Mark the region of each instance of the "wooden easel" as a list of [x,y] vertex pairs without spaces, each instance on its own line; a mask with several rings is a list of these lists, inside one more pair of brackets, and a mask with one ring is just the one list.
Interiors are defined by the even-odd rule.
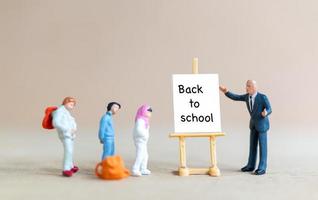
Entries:
[[[197,174],[208,174],[211,176],[216,176],[214,177],[220,176],[220,171],[217,166],[216,151],[216,137],[219,136],[223,136],[226,134],[222,132],[218,133],[172,133],[171,132],[170,137],[175,137],[179,138],[180,163],[179,166],[179,176],[187,176]],[[186,147],[185,140],[186,138],[190,138],[192,137],[208,137],[210,142],[210,150],[211,166],[208,168],[188,168],[186,164]],[[198,74],[198,58],[194,58],[192,64],[192,73],[194,74]]]

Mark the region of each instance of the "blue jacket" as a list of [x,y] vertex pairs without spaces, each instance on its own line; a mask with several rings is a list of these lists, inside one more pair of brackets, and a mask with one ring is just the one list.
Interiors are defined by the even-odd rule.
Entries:
[[[228,92],[224,94],[229,98],[235,101],[245,101],[249,112],[251,117],[250,122],[250,129],[256,128],[255,129],[259,132],[266,132],[270,129],[270,125],[268,117],[272,112],[271,106],[267,96],[258,92],[255,98],[253,107],[253,111],[251,113],[249,106],[249,94],[239,95],[229,92]],[[263,112],[264,108],[266,108],[267,114],[268,115],[264,117],[260,114]]]
[[100,121],[99,136],[100,141],[104,142],[106,138],[107,139],[113,139],[114,137],[114,133],[112,117],[112,113],[110,112],[106,112],[102,117]]

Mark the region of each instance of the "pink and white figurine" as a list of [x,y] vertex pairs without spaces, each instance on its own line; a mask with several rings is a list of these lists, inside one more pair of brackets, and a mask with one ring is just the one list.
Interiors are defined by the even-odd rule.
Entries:
[[148,154],[147,145],[149,137],[149,120],[151,117],[152,113],[152,109],[150,106],[146,105],[142,105],[138,110],[135,119],[135,124],[133,132],[133,137],[136,148],[136,159],[134,164],[132,168],[132,175],[135,176],[150,175],[151,171],[147,168],[148,162]]

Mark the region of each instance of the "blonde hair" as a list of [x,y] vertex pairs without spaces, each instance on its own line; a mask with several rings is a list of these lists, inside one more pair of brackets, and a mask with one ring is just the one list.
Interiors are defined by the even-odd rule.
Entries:
[[64,99],[62,103],[62,105],[64,105],[68,103],[73,102],[75,105],[76,103],[76,102],[75,98],[71,97],[68,97],[64,98]]

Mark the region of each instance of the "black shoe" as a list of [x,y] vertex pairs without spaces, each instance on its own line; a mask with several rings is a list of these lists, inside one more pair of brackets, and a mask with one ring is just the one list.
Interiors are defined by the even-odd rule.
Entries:
[[259,169],[255,171],[254,175],[263,175],[267,172],[264,170],[259,170]]
[[254,171],[254,168],[253,168],[246,166],[240,169],[242,170],[240,171],[245,172],[250,172]]

